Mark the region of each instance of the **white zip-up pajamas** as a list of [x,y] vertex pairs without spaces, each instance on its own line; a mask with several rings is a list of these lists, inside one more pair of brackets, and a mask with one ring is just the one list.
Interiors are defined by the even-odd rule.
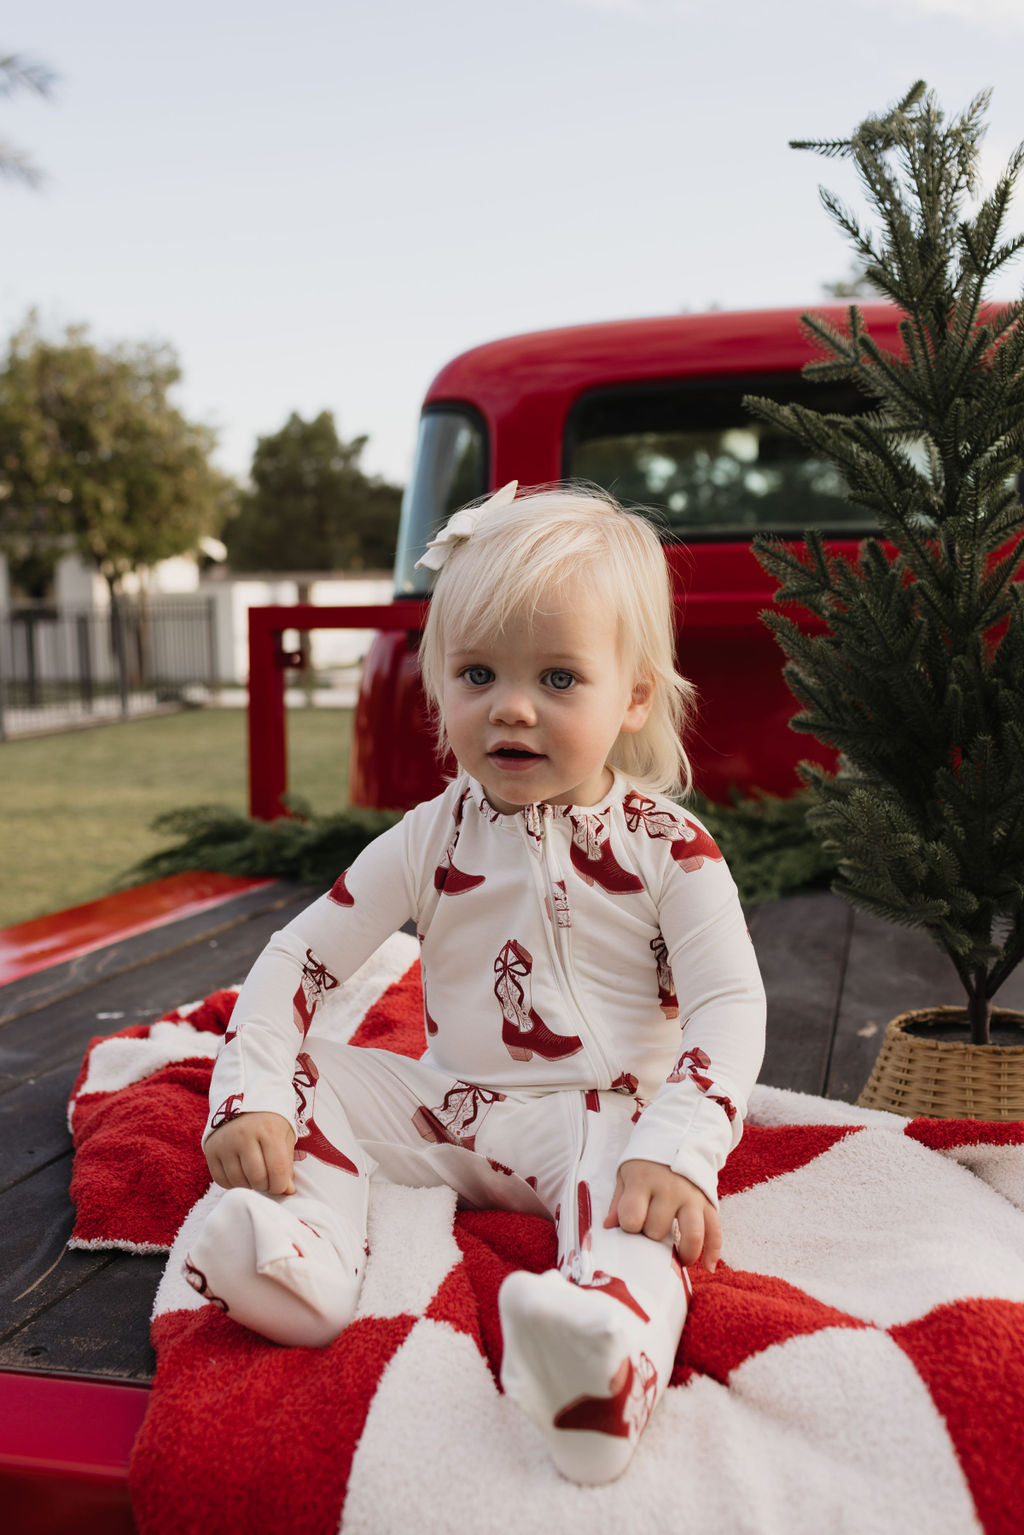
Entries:
[[[717,1202],[717,1174],[736,1141],[763,1052],[765,996],[734,884],[713,840],[693,817],[665,798],[637,791],[620,775],[599,807],[532,805],[508,816],[493,809],[479,784],[464,775],[367,847],[331,890],[270,941],[243,987],[213,1075],[208,1132],[243,1111],[275,1111],[296,1129],[294,1195],[276,1198],[240,1188],[227,1191],[201,1233],[186,1265],[194,1285],[244,1323],[281,1343],[325,1344],[352,1318],[364,1263],[369,1177],[376,1169],[397,1183],[452,1186],[465,1203],[546,1214],[558,1224],[558,1270],[544,1275],[512,1274],[502,1286],[503,1386],[547,1435],[560,1469],[578,1481],[604,1481],[622,1471],[671,1369],[686,1311],[688,1284],[671,1245],[603,1226],[620,1163],[633,1157],[664,1163]],[[317,1004],[411,917],[420,935],[427,1048],[421,1060],[340,1043],[317,1025]]]

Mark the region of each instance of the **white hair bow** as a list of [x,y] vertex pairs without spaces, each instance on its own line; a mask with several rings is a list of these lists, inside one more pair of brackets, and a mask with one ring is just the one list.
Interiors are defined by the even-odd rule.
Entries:
[[436,571],[440,570],[454,548],[459,544],[471,538],[483,514],[488,511],[508,505],[514,500],[519,482],[514,480],[502,487],[480,505],[460,510],[453,515],[438,536],[427,544],[424,554],[416,563],[415,569],[423,567]]

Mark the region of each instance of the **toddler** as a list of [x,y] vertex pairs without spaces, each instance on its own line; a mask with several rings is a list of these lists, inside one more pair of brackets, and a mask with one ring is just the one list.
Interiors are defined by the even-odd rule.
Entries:
[[[716,1176],[737,1139],[763,1053],[764,993],[734,884],[711,836],[668,795],[690,781],[680,735],[690,691],[675,669],[671,582],[654,528],[599,492],[569,488],[516,495],[516,483],[454,516],[421,561],[438,572],[420,652],[424,687],[459,776],[366,848],[330,891],[273,938],[247,977],[214,1071],[205,1148],[213,1179],[226,1190],[186,1261],[191,1283],[238,1321],[283,1344],[326,1346],[353,1317],[365,1261],[368,1188],[373,1171],[403,1185],[450,1185],[466,1205],[534,1212],[556,1222],[557,1269],[509,1275],[500,1292],[503,1388],[544,1434],[560,1472],[580,1483],[606,1482],[622,1473],[672,1368],[690,1293],[684,1264],[714,1268],[720,1249]],[[426,1050],[419,1060],[339,1043],[317,1021],[318,1003],[411,917],[421,942]]]

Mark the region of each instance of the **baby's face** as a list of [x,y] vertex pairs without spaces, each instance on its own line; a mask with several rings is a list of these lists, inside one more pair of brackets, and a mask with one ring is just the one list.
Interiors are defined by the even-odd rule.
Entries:
[[640,730],[650,710],[650,688],[636,686],[619,653],[616,624],[592,594],[578,584],[566,583],[530,622],[524,616],[509,624],[503,634],[464,648],[446,650],[442,705],[449,742],[460,765],[481,783],[494,808],[509,813],[529,803],[595,805],[613,781],[606,760],[620,731]]

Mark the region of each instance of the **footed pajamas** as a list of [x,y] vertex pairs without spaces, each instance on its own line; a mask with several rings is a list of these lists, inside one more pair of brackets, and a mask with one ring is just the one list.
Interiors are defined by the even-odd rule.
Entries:
[[[605,1481],[622,1472],[671,1369],[686,1311],[689,1284],[670,1243],[603,1227],[620,1163],[633,1157],[664,1163],[717,1202],[717,1173],[736,1141],[763,1053],[764,993],[733,881],[708,832],[672,801],[635,790],[620,776],[598,807],[530,805],[508,816],[492,808],[479,784],[464,775],[367,847],[329,892],[272,939],[242,989],[213,1077],[208,1133],[243,1111],[275,1111],[296,1130],[294,1196],[273,1197],[242,1188],[227,1190],[203,1229],[186,1265],[193,1285],[237,1319],[281,1343],[327,1344],[352,1318],[365,1259],[368,1183],[373,1172],[412,1185],[448,1184],[464,1203],[537,1212],[557,1222],[558,1270],[510,1275],[501,1289],[504,1388],[547,1436],[559,1469],[577,1481]],[[420,936],[427,1049],[420,1061],[337,1042],[316,1021],[319,1002],[410,917]]]

